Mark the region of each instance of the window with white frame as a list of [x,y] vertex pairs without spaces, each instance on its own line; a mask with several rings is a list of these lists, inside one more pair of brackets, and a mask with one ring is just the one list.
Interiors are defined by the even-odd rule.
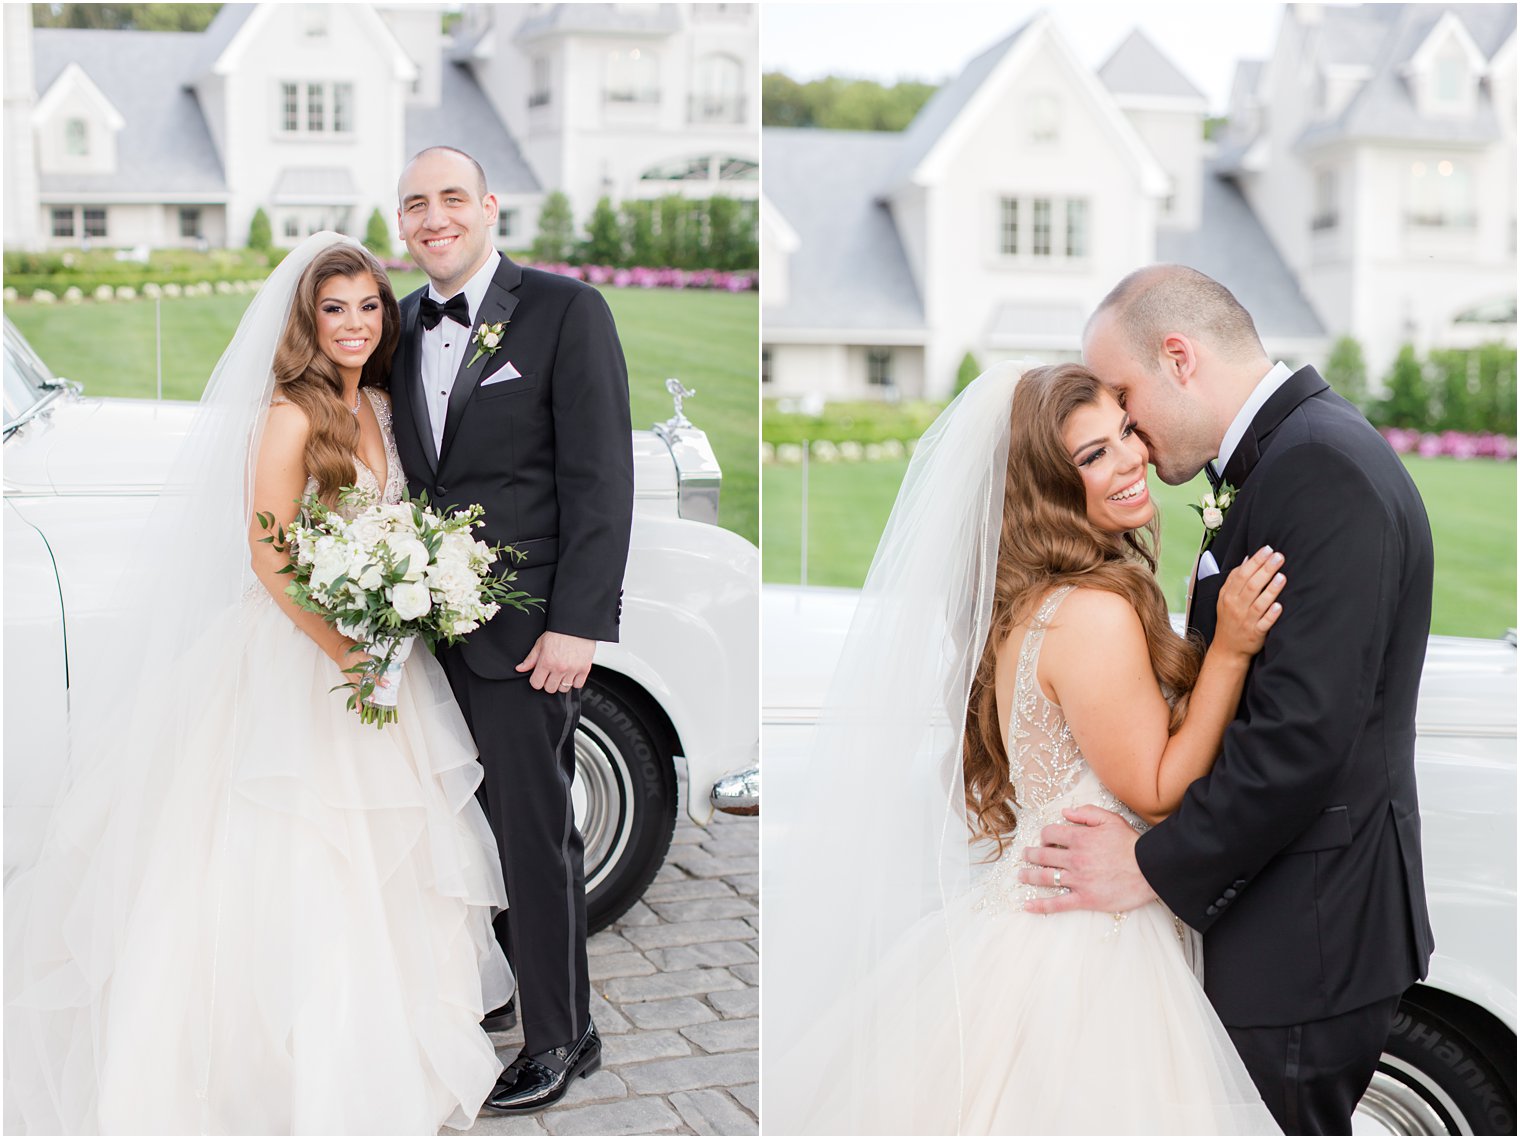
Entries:
[[604,94],[604,101],[610,103],[654,104],[660,101],[658,58],[650,48],[632,47],[614,50],[608,53]]
[[870,348],[867,353],[867,376],[868,384],[874,387],[890,388],[894,386],[893,352],[891,348]]
[[500,208],[498,214],[497,231],[497,237],[504,240],[510,240],[515,238],[519,231],[519,211],[515,208]]
[[1065,208],[1066,238],[1065,254],[1067,258],[1086,258],[1089,251],[1088,204],[1085,199],[1067,199]]
[[299,215],[293,214],[285,214],[282,225],[283,236],[288,239],[298,239],[301,235]]
[[1001,257],[1022,259],[1038,258],[1043,261],[1077,260],[1089,258],[1092,245],[1090,200],[1084,197],[1028,197],[1009,195],[998,198],[996,249]]
[[280,82],[278,117],[281,132],[289,134],[348,134],[354,131],[354,91],[352,82]]
[[1446,45],[1435,57],[1431,92],[1434,103],[1443,108],[1458,108],[1466,104],[1468,76],[1468,70],[1465,56],[1456,42],[1449,40]]
[[87,121],[82,118],[71,118],[65,121],[65,153],[71,156],[87,156],[89,152],[89,134]]
[[1467,165],[1448,159],[1415,160],[1410,167],[1408,184],[1406,222],[1411,227],[1419,228],[1472,230],[1476,227],[1476,202],[1475,187]]
[[1048,92],[1039,92],[1030,97],[1027,113],[1030,142],[1048,144],[1058,142],[1061,122],[1061,105],[1056,95]]
[[57,207],[51,209],[51,235],[56,238],[73,238],[76,234],[76,228],[75,224],[76,212],[73,207]]
[[1000,203],[1000,252],[1007,257],[1019,254],[1019,200],[1015,198],[1003,197]]
[[725,54],[713,53],[698,59],[694,69],[693,92],[690,97],[689,120],[695,122],[740,123],[743,117],[743,66],[737,58]]
[[1047,198],[1037,198],[1032,200],[1031,219],[1031,253],[1037,257],[1049,257],[1051,253],[1051,226],[1052,200]]
[[305,36],[314,38],[325,36],[328,31],[328,4],[305,4],[304,9],[304,26]]
[[550,59],[546,56],[534,56],[531,62],[532,85],[528,101],[529,107],[545,105],[551,102]]
[[105,238],[107,234],[107,212],[105,208],[87,208],[83,208],[83,233],[85,237],[96,238]]
[[1335,228],[1338,224],[1338,179],[1336,171],[1331,168],[1323,168],[1315,172],[1315,199],[1314,212],[1311,222],[1311,229],[1317,231]]
[[179,218],[179,230],[181,238],[192,238],[197,239],[202,237],[202,210],[197,207],[183,207],[178,210]]

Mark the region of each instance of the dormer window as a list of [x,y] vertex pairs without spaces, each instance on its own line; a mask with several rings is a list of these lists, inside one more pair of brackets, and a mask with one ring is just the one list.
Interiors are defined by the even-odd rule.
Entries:
[[1061,114],[1060,102],[1054,94],[1043,92],[1032,96],[1029,103],[1028,118],[1031,142],[1048,144],[1059,141]]
[[328,32],[328,4],[309,4],[304,6],[304,30],[307,37],[317,38],[326,36]]
[[1433,96],[1436,103],[1445,107],[1459,106],[1465,102],[1466,63],[1462,55],[1453,44],[1436,58],[1434,70]]
[[70,118],[65,123],[64,135],[65,139],[65,152],[71,156],[89,156],[89,138],[88,123],[83,118]]

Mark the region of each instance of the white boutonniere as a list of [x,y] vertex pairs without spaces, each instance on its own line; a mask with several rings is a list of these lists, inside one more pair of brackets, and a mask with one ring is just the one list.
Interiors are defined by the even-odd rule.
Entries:
[[1228,484],[1222,484],[1217,491],[1204,492],[1199,503],[1189,505],[1199,514],[1206,532],[1203,546],[1206,550],[1223,524],[1226,514],[1237,494],[1236,490]]
[[483,356],[492,356],[499,350],[507,320],[493,324],[482,323],[475,331],[473,341],[477,350],[465,367],[471,367]]

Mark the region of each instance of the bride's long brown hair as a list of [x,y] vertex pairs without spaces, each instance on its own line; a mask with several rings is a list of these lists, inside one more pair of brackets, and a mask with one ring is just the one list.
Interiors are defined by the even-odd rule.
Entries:
[[352,278],[368,274],[374,278],[383,309],[381,338],[361,370],[360,387],[387,388],[391,360],[399,339],[399,309],[387,274],[377,259],[364,248],[344,243],[328,247],[309,264],[297,285],[288,320],[275,354],[273,368],[279,395],[303,409],[311,427],[303,455],[307,474],[317,479],[317,494],[326,505],[336,506],[339,489],[355,481],[354,461],[360,438],[358,420],[343,400],[343,382],[336,363],[320,348],[317,335],[317,299],[325,283],[335,277]]
[[1067,420],[1076,409],[1096,404],[1105,390],[1098,378],[1078,364],[1064,364],[1030,369],[1017,381],[1012,399],[1009,446],[990,632],[971,687],[963,745],[966,808],[974,837],[996,842],[999,856],[1017,821],[1018,806],[998,712],[994,681],[998,650],[1016,626],[1029,622],[1040,600],[1053,588],[1067,583],[1114,592],[1129,601],[1141,618],[1154,674],[1165,692],[1177,696],[1168,730],[1175,732],[1185,713],[1186,699],[1201,666],[1202,647],[1173,633],[1162,592],[1154,576],[1158,530],[1154,519],[1144,530],[1115,535],[1099,529],[1087,517],[1085,487],[1061,437]]

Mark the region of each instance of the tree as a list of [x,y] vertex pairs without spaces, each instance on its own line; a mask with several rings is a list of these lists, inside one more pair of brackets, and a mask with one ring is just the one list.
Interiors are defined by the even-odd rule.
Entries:
[[584,263],[603,265],[622,265],[624,260],[623,238],[618,219],[609,197],[603,195],[596,204],[587,225],[587,238],[581,249],[581,258]]
[[368,220],[363,244],[378,258],[389,258],[392,254],[392,248],[389,227],[386,219],[377,206],[372,212]]
[[258,207],[250,222],[247,244],[249,249],[264,251],[269,251],[273,246],[272,229],[268,215],[263,208]]
[[1367,380],[1365,359],[1359,342],[1351,336],[1342,336],[1334,345],[1325,369],[1325,378],[1336,392],[1360,409],[1365,409],[1367,398]]
[[636,266],[650,266],[654,264],[656,253],[656,241],[654,229],[653,203],[646,199],[630,200],[623,201],[621,208],[623,238],[629,264]]
[[956,385],[954,391],[957,396],[975,379],[982,373],[982,367],[972,352],[968,351],[963,358],[958,368]]
[[538,230],[531,247],[531,256],[537,261],[555,263],[568,261],[575,253],[574,221],[569,199],[562,191],[556,190],[545,197],[539,216]]
[[1430,418],[1430,394],[1426,385],[1422,369],[1412,345],[1405,344],[1401,349],[1385,381],[1387,393],[1377,408],[1380,425],[1424,430],[1428,427]]
[[900,81],[888,87],[874,81],[830,76],[800,84],[781,72],[770,72],[762,76],[762,126],[898,131],[905,129],[937,89],[932,85],[910,80]]
[[32,4],[32,18],[35,26],[98,29],[201,32],[206,29],[222,5],[203,3],[162,3],[120,4],[65,3],[61,4]]

